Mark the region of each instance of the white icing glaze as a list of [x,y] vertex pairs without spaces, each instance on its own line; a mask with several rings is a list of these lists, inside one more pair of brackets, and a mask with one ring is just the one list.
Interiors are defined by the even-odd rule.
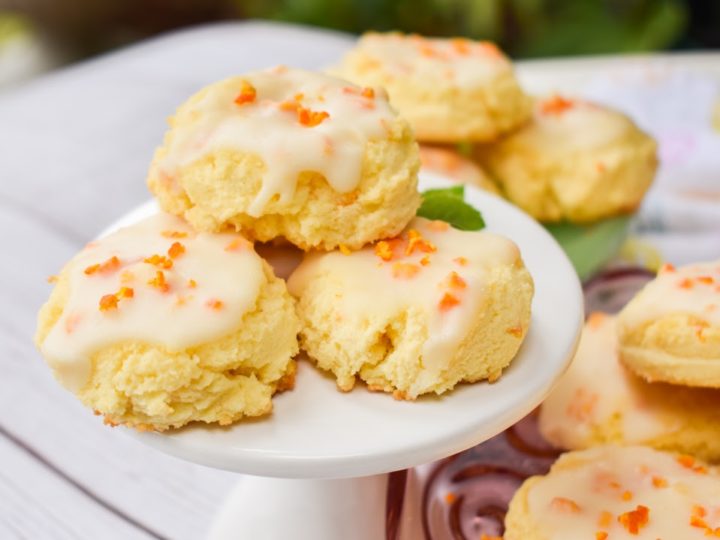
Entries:
[[677,313],[694,316],[712,325],[720,325],[720,261],[689,265],[675,269],[668,266],[664,267],[653,281],[647,284],[643,289],[623,310],[618,322],[626,328],[635,328],[647,322]]
[[462,88],[473,88],[486,85],[502,73],[511,71],[512,67],[509,61],[495,45],[489,42],[475,41],[461,38],[453,39],[440,39],[394,33],[384,34],[368,33],[360,39],[352,54],[361,55],[376,63],[392,77],[398,78],[411,77],[429,84],[444,79]]
[[[561,470],[555,469],[528,490],[528,508],[532,520],[545,537],[557,540],[595,539],[598,532],[608,533],[608,540],[654,539],[673,540],[707,539],[706,530],[710,527],[710,535],[720,524],[720,479],[713,473],[708,474],[696,464],[685,466],[673,455],[642,447],[621,448],[609,446],[596,448],[567,455],[561,459],[562,464],[573,463],[571,467]],[[649,510],[647,523],[640,525],[634,535],[617,519],[620,515],[637,509],[640,504]],[[696,526],[690,525],[693,515],[704,513],[702,524],[696,520]],[[609,512],[603,519],[603,512]]]
[[[300,172],[314,171],[322,174],[332,188],[341,193],[351,192],[360,182],[366,145],[369,140],[386,138],[388,128],[396,119],[383,91],[361,93],[363,89],[342,80],[303,70],[279,67],[251,73],[207,87],[197,98],[192,98],[179,109],[173,123],[166,156],[156,164],[159,176],[173,178],[179,168],[220,149],[227,148],[258,155],[265,164],[261,190],[247,212],[256,217],[261,215],[268,202],[278,195],[280,202],[290,201],[295,191]],[[310,111],[330,115],[315,126],[300,123],[298,111],[292,108],[296,104]],[[239,104],[234,102],[243,89],[243,83],[252,85],[256,93],[253,100]]]
[[614,317],[597,313],[591,316],[583,331],[580,344],[571,366],[542,405],[539,419],[542,432],[569,449],[585,446],[595,427],[621,415],[620,425],[623,439],[628,443],[639,443],[679,427],[677,415],[672,421],[663,416],[664,405],[661,397],[652,392],[643,392],[647,384],[628,372],[618,360]]
[[[90,375],[90,356],[101,348],[126,341],[150,343],[175,351],[202,344],[230,333],[238,328],[243,314],[253,308],[262,285],[266,280],[261,261],[248,241],[237,234],[196,234],[181,219],[165,214],[159,214],[91,243],[70,262],[64,271],[69,279],[69,294],[61,316],[40,347],[63,385],[74,391],[81,389]],[[172,268],[168,269],[143,261],[155,254],[168,257],[168,250],[176,241],[183,246],[186,251],[172,260]],[[115,309],[100,310],[99,300],[105,295],[117,293],[122,287],[133,288],[133,298],[120,298]],[[87,274],[85,270],[113,258],[119,258],[119,268]],[[169,288],[165,291],[147,283],[157,277],[157,271],[162,271]],[[180,233],[180,238],[170,238],[168,232]]]
[[[443,222],[431,222],[422,218],[415,218],[410,224],[393,251],[395,256],[386,262],[377,253],[379,244],[347,255],[337,252],[310,254],[293,274],[288,283],[291,294],[300,297],[309,280],[326,275],[343,294],[335,299],[337,309],[345,320],[361,321],[368,318],[390,320],[409,308],[419,309],[426,313],[428,322],[428,337],[423,346],[421,354],[422,372],[413,384],[410,393],[416,395],[425,391],[434,384],[477,317],[477,313],[485,296],[489,272],[499,266],[516,264],[520,257],[517,246],[510,240],[489,232],[466,232],[453,229]],[[406,256],[408,231],[417,230],[422,237],[436,247],[436,252],[427,252],[418,249]],[[440,307],[445,294],[449,294],[458,301],[457,305]],[[465,285],[450,285],[450,275],[453,271]],[[429,264],[424,265],[420,262],[426,257]],[[466,259],[459,263],[458,258]]]
[[592,103],[576,99],[569,99],[557,96],[536,101],[533,111],[533,120],[512,136],[512,140],[522,141],[528,144],[536,145],[545,151],[555,153],[561,153],[572,151],[596,149],[617,141],[635,129],[631,121],[621,113]]

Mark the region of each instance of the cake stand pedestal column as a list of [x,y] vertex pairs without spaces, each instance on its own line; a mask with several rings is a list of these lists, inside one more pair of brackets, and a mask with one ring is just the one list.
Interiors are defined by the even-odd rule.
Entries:
[[284,539],[303,540],[384,540],[386,536],[386,503],[388,474],[344,479],[287,479],[246,476],[241,479],[221,508],[208,535],[208,540],[280,540]]

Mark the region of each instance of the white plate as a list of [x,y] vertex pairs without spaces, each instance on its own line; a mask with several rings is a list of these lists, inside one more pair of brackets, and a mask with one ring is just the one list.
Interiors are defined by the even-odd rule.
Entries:
[[[228,428],[193,426],[163,434],[149,433],[136,435],[144,442],[166,453],[204,465],[253,475],[292,478],[337,478],[378,474],[419,465],[462,451],[493,436],[521,418],[538,405],[567,366],[574,352],[583,320],[582,292],[575,271],[561,249],[547,232],[523,212],[501,199],[468,186],[465,199],[482,211],[489,230],[506,235],[518,244],[535,284],[531,328],[518,356],[497,382],[462,385],[440,398],[421,398],[414,402],[395,401],[390,395],[369,392],[362,384],[350,393],[339,393],[332,379],[319,372],[306,361],[300,362],[295,390],[276,396],[273,415],[262,419],[240,422]],[[113,225],[110,230],[133,222],[156,211],[155,203],[147,203]],[[422,174],[420,189],[447,186],[449,181]]]

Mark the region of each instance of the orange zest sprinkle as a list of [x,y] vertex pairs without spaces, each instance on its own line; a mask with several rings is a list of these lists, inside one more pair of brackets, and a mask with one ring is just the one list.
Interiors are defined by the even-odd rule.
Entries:
[[451,45],[455,52],[461,55],[467,55],[470,53],[470,49],[469,40],[461,38],[455,38],[450,40]]
[[550,505],[552,509],[564,513],[578,513],[582,510],[577,503],[571,499],[563,497],[554,497],[552,500]]
[[188,237],[188,233],[179,231],[173,231],[167,230],[161,232],[161,235],[166,238],[175,239],[179,239]]
[[448,287],[461,290],[466,288],[467,284],[465,280],[455,271],[451,271],[448,275],[446,280]]
[[675,266],[669,263],[664,263],[666,264],[663,264],[660,270],[661,273],[668,273],[675,272]]
[[692,468],[695,463],[695,458],[689,455],[681,455],[677,456],[676,461],[681,465],[686,468]]
[[168,269],[172,268],[173,264],[172,260],[164,256],[156,254],[149,257],[144,259],[143,262],[159,267],[159,268]]
[[297,109],[297,117],[300,124],[307,127],[314,127],[320,124],[330,116],[326,111],[313,111],[307,108],[298,106]]
[[393,252],[390,243],[386,241],[379,241],[375,246],[374,250],[376,255],[384,261],[390,261],[393,257]]
[[216,299],[211,299],[206,302],[206,305],[210,308],[214,310],[219,310],[223,308],[225,304],[221,301]]
[[56,275],[51,275],[46,278],[46,279],[48,283],[56,283],[58,280],[58,276]]
[[257,93],[255,88],[251,84],[246,81],[242,81],[241,88],[239,93],[234,100],[234,104],[241,105],[255,101]]
[[121,263],[117,256],[113,256],[108,259],[102,263],[89,266],[83,271],[87,275],[91,275],[97,273],[106,273],[113,272],[121,266]]
[[658,476],[653,476],[652,481],[653,486],[656,488],[664,488],[668,486],[668,483],[666,479],[662,477]]
[[351,254],[351,250],[344,244],[340,244],[339,247],[340,252],[344,255],[349,255]]
[[587,323],[588,327],[595,330],[598,329],[606,318],[606,314],[601,312],[593,312],[588,316]]
[[295,112],[297,111],[299,106],[297,102],[293,101],[283,101],[285,102],[281,102],[278,106],[281,110],[291,112]]
[[420,267],[418,265],[410,263],[395,263],[392,268],[393,277],[401,279],[411,279],[420,271]]
[[239,251],[244,245],[244,240],[241,238],[236,238],[231,241],[226,245],[224,249],[229,252],[234,251]]
[[441,312],[445,312],[450,310],[460,304],[459,299],[453,295],[449,293],[445,293],[439,303],[439,308]]
[[460,256],[462,257],[457,257],[453,259],[453,261],[461,266],[463,266],[467,265],[468,261],[467,258]]
[[158,289],[163,293],[168,292],[170,287],[165,278],[165,275],[162,271],[158,270],[154,278],[148,281],[148,285]]
[[366,87],[362,89],[361,94],[363,97],[370,99],[374,99],[375,97],[375,92],[373,88],[369,87]]
[[116,309],[118,305],[118,297],[114,294],[109,294],[102,296],[99,302],[99,307],[100,311],[106,311]]
[[604,531],[599,531],[595,533],[595,536],[596,540],[606,540],[608,537],[608,533]]
[[692,515],[694,516],[701,517],[701,518],[706,516],[707,515],[707,511],[706,510],[703,506],[699,505],[694,505],[692,509]]
[[628,501],[632,500],[633,496],[632,492],[627,490],[622,493],[621,498],[624,501]]
[[487,41],[483,41],[478,43],[480,50],[485,54],[494,58],[502,58],[503,54],[501,50],[494,43]]
[[129,287],[121,287],[117,294],[118,299],[119,298],[133,298],[134,296],[134,289]]
[[500,536],[492,536],[485,534],[487,533],[482,533],[480,539],[481,540],[502,540],[504,539]]
[[113,294],[108,294],[101,297],[99,304],[100,311],[106,311],[114,309],[117,309],[119,301],[123,299],[134,298],[134,289],[127,287],[121,287],[117,293]]
[[175,259],[181,256],[185,253],[186,249],[184,245],[179,242],[174,242],[169,248],[167,253],[170,258]]
[[708,526],[706,521],[700,517],[698,516],[692,516],[690,519],[689,524],[693,527],[699,528],[708,529]]
[[691,289],[693,286],[693,282],[692,280],[688,278],[684,278],[678,282],[678,287],[682,288],[683,289]]
[[523,329],[522,326],[515,326],[506,329],[506,333],[509,334],[518,338],[522,337],[523,333]]
[[576,104],[572,101],[561,96],[557,95],[545,100],[540,105],[540,111],[544,114],[554,114],[559,115],[572,108]]
[[196,288],[197,286],[197,282],[193,279],[189,279],[187,284],[189,288]]
[[601,527],[607,527],[612,523],[612,519],[613,515],[608,511],[602,511],[598,520],[598,526]]
[[636,509],[622,514],[618,516],[618,522],[625,527],[626,530],[631,534],[637,535],[642,527],[644,527],[649,521],[649,508],[639,504]]
[[709,285],[713,284],[714,280],[711,276],[700,276],[696,278],[698,282],[705,284],[709,284]]
[[428,225],[431,230],[438,232],[444,232],[448,230],[450,226],[447,222],[440,220],[432,220]]
[[428,266],[430,263],[430,259],[428,255],[424,255],[420,260],[420,264],[423,266]]
[[444,498],[446,503],[448,504],[452,504],[457,498],[455,494],[451,492],[447,492]]
[[405,253],[407,255],[411,255],[416,249],[425,253],[431,253],[436,251],[435,245],[423,238],[421,234],[416,229],[410,229],[408,232],[408,244]]

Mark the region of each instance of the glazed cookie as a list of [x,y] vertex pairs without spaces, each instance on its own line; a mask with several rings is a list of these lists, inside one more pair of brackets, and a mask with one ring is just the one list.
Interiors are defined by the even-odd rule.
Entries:
[[617,326],[621,361],[631,370],[648,381],[660,381],[674,384],[701,387],[720,388],[720,261],[689,265],[676,269],[670,265],[665,265],[654,280],[647,284],[620,313]]
[[422,170],[465,184],[469,184],[494,194],[500,194],[497,186],[491,181],[482,168],[471,160],[462,156],[459,152],[449,148],[425,145],[420,145],[420,157]]
[[36,342],[60,382],[111,424],[123,424],[140,429],[164,430],[197,421],[227,425],[245,416],[257,416],[269,413],[274,392],[293,387],[299,323],[284,282],[276,278],[245,238],[235,233],[216,234],[196,233],[178,217],[160,214],[91,243],[65,266],[50,297],[39,313]]
[[686,455],[676,455],[642,447],[603,446],[581,451],[571,452],[561,456],[546,476],[534,476],[525,481],[512,499],[505,521],[506,527],[504,540],[577,540],[581,539],[608,540],[655,540],[661,538],[671,540],[699,540],[720,535],[720,478],[717,469],[709,467]]
[[419,141],[441,142],[490,141],[522,124],[530,117],[530,101],[518,84],[510,61],[494,44],[463,39],[435,39],[397,33],[367,33],[361,37],[356,46],[345,56],[341,65],[333,71],[339,75],[359,84],[384,87],[388,91],[392,103],[411,123]]
[[165,211],[185,217],[198,231],[217,231],[232,227],[254,240],[267,241],[282,236],[301,248],[331,249],[341,244],[353,248],[398,233],[413,217],[421,201],[417,192],[418,151],[410,126],[393,112],[383,91],[360,87],[317,73],[280,67],[224,80],[204,88],[181,106],[172,119],[163,144],[156,152],[149,172],[148,185]]
[[413,399],[422,394],[446,392],[462,381],[496,380],[514,357],[528,330],[533,284],[516,245],[506,238],[487,232],[465,232],[451,228],[447,223],[416,218],[402,235],[356,252],[310,254],[292,275],[288,284],[290,292],[298,298],[298,312],[302,323],[301,346],[321,369],[333,372],[340,390],[351,390],[359,376],[372,390],[391,392],[398,398]]
[[566,220],[573,222],[589,222],[607,217],[635,211],[652,182],[657,166],[657,146],[654,140],[635,126],[629,118],[617,111],[584,101],[556,96],[550,98],[537,100],[534,106],[532,121],[506,137],[492,144],[478,146],[476,155],[479,161],[498,184],[509,199],[540,221],[551,222]]
[[709,461],[720,461],[720,390],[687,388],[660,383],[650,384],[631,373],[617,360],[616,317],[594,312],[585,325],[578,350],[571,366],[541,407],[539,417],[539,428],[546,440],[561,448],[576,450],[609,443],[624,445],[642,444],[659,449],[695,455]]

